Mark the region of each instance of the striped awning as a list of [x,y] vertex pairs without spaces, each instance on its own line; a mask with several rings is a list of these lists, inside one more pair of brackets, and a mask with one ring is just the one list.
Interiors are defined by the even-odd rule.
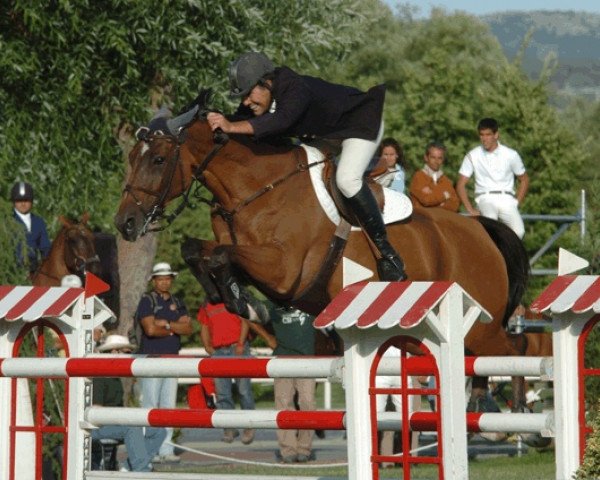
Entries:
[[0,286],[0,321],[13,321],[20,320],[31,322],[43,317],[59,317],[69,309],[78,299],[84,292],[84,288],[50,287],[14,286]]
[[[442,299],[455,283],[447,281],[435,282],[362,282],[347,286],[323,311],[317,318],[314,324],[315,328],[324,328],[334,324],[337,329],[349,328],[353,326],[360,328],[370,328],[376,326],[382,329],[386,329],[398,326],[402,328],[411,328],[419,324]],[[465,293],[468,303],[475,306],[475,302]]]
[[553,313],[563,313],[569,311],[576,314],[584,313],[591,310],[596,313],[600,313],[600,276],[584,275],[564,275],[556,278],[540,295],[531,305],[530,308],[533,312],[538,313],[549,311]]

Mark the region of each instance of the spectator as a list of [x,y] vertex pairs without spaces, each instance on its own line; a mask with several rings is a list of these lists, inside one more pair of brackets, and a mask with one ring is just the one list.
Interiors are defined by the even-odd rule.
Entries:
[[441,207],[457,213],[460,203],[459,199],[451,181],[444,174],[441,167],[445,160],[446,148],[442,143],[432,142],[427,145],[424,157],[425,164],[423,168],[415,173],[412,178],[409,189],[412,201],[414,205],[420,205],[426,207]]
[[[228,357],[237,356],[250,357],[250,349],[248,339],[249,325],[248,321],[228,311],[223,303],[213,304],[207,303],[200,307],[197,317],[201,326],[201,338],[205,349],[209,355],[216,357]],[[215,378],[215,386],[217,399],[216,404],[217,409],[226,409],[231,410],[235,409],[232,388],[234,378]],[[240,399],[241,409],[246,410],[255,410],[255,405],[250,378],[236,378],[235,383]],[[221,441],[231,444],[239,434],[238,429],[226,428]],[[242,443],[249,444],[254,440],[255,433],[253,429],[244,429],[241,439]]]
[[10,198],[14,206],[13,218],[22,225],[25,230],[26,248],[27,246],[26,255],[23,254],[22,245],[18,245],[16,253],[17,259],[20,265],[28,267],[30,276],[36,271],[39,265],[40,261],[47,257],[50,251],[51,245],[48,236],[45,221],[40,217],[31,212],[33,206],[34,196],[34,192],[32,186],[25,182],[17,182],[12,186]]
[[370,174],[374,180],[383,186],[391,189],[403,193],[405,189],[406,165],[404,158],[402,147],[394,138],[389,137],[382,140],[377,152],[378,162]]
[[[140,354],[178,354],[181,346],[181,335],[190,335],[192,331],[191,321],[183,301],[170,293],[174,277],[177,275],[166,262],[159,262],[154,265],[151,276],[153,290],[143,295],[136,311],[136,319],[141,327]],[[176,407],[177,385],[177,378],[140,378],[143,408],[172,408]],[[178,462],[181,458],[175,454],[171,443],[173,428],[167,428],[167,435],[154,462]]]
[[[465,157],[459,172],[459,176],[456,187],[457,192],[468,213],[472,215],[482,215],[502,222],[509,226],[521,239],[525,233],[524,225],[518,208],[526,196],[529,184],[529,178],[521,158],[516,151],[499,143],[499,129],[497,121],[492,118],[483,118],[478,125],[478,129],[481,145],[470,151]],[[473,207],[467,195],[466,186],[471,175],[475,175],[475,201],[478,208]],[[514,181],[515,176],[519,181],[518,189],[515,196]]]
[[376,151],[383,133],[383,108],[385,93],[385,85],[378,85],[364,92],[352,87],[334,84],[319,78],[299,74],[285,66],[276,67],[266,55],[258,52],[246,52],[229,65],[230,95],[242,98],[234,119],[215,112],[208,113],[207,120],[212,130],[220,129],[226,133],[250,135],[257,139],[279,137],[298,137],[304,141],[319,139],[335,140],[341,142],[341,152],[335,176],[335,182],[350,209],[381,255],[377,262],[379,278],[386,281],[406,280],[403,261],[388,240],[387,233],[376,199],[364,181],[364,175]]
[[[274,351],[274,355],[315,355],[315,329],[313,325],[314,317],[300,310],[284,307],[274,307],[271,312],[271,320],[277,342],[277,346]],[[294,395],[298,394],[298,406],[300,410],[315,411],[315,379],[303,378],[276,378],[274,382],[275,406],[276,410],[289,410],[294,408]],[[313,430],[299,430],[279,429],[277,433],[280,460],[284,463],[306,462],[315,458],[312,449]]]
[[[105,425],[91,431],[92,440],[111,439],[124,441],[127,450],[126,469],[135,472],[143,472],[152,471],[151,461],[158,451],[167,434],[165,428],[145,427],[137,427],[117,425]],[[98,406],[113,407],[120,407],[124,406],[123,397],[124,391],[120,378],[110,378],[101,377],[93,379],[93,404]],[[104,343],[98,347],[98,351],[102,353],[106,352],[114,354],[121,353],[132,353],[133,347],[125,336],[117,335],[109,335]],[[93,461],[93,467],[98,465],[99,461]]]

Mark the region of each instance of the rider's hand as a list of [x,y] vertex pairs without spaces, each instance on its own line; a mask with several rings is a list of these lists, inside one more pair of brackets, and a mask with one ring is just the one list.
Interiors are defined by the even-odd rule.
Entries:
[[219,128],[224,132],[227,133],[231,130],[231,124],[222,114],[214,112],[210,112],[207,116],[207,120],[210,127],[212,131],[214,131]]

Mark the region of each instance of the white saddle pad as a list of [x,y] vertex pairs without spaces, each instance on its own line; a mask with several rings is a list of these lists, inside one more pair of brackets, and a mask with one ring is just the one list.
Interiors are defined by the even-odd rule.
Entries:
[[[383,188],[384,196],[384,202],[383,219],[385,224],[391,224],[405,219],[411,215],[413,208],[411,200],[404,194],[388,188]],[[340,223],[341,217],[333,200],[327,190],[322,178],[322,174],[325,164],[322,163],[308,169],[312,184],[317,197],[323,210],[331,221],[336,225]],[[316,148],[305,145],[301,145],[306,151],[309,165],[320,161],[324,158],[322,153]]]

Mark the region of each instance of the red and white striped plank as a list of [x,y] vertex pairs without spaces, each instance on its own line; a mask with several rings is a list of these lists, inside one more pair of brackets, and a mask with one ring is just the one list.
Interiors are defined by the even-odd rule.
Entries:
[[343,329],[355,326],[362,328],[369,328],[376,325],[380,328],[386,329],[398,326],[405,328],[414,327],[423,320],[426,316],[442,299],[453,283],[444,281],[437,282],[374,282],[353,284],[347,287],[339,294],[333,300],[316,319],[314,324],[316,328],[324,328],[334,324],[336,328]]
[[170,356],[153,357],[129,355],[101,355],[85,358],[0,358],[0,377],[23,377],[27,378],[50,377],[62,378],[77,377],[185,377],[189,378],[210,377],[267,378],[321,378],[331,376],[340,363],[340,357],[321,357],[253,358],[193,358],[174,355]]
[[43,317],[57,317],[63,314],[67,309],[71,307],[84,292],[83,288],[51,287],[11,286],[0,286],[0,318],[9,321],[21,320],[26,321],[34,321]]
[[[85,410],[84,419],[90,424],[97,427],[108,425],[116,425],[191,428],[241,428],[264,429],[312,429],[345,430],[345,411],[251,410],[223,410],[157,409],[114,407],[90,407]],[[532,433],[549,432],[553,430],[554,422],[552,413],[466,413],[467,431],[474,432],[515,432]],[[431,412],[413,412],[409,421],[412,429],[418,431],[436,431],[439,414]],[[378,428],[385,430],[401,430],[402,426],[401,414],[397,412],[378,412]]]
[[[125,355],[112,356],[101,354],[93,357],[83,358],[0,358],[0,377],[42,378],[53,377],[59,378],[80,377],[163,377],[196,378],[200,377],[273,378],[321,378],[333,376],[343,363],[339,357],[304,357],[242,358],[197,358],[174,356],[149,357],[145,356]],[[472,376],[509,375],[539,376],[552,378],[552,357],[526,357],[508,356],[506,357],[465,357],[465,375]],[[404,359],[408,375],[433,375],[437,369],[432,356],[420,357],[413,356]],[[378,375],[399,375],[401,360],[392,358],[382,358],[378,368]]]
[[548,310],[554,313],[563,313],[570,310],[574,313],[583,313],[591,309],[596,313],[600,313],[600,277],[587,275],[564,275],[556,278],[539,296],[531,305],[531,310],[537,313],[540,313]]

